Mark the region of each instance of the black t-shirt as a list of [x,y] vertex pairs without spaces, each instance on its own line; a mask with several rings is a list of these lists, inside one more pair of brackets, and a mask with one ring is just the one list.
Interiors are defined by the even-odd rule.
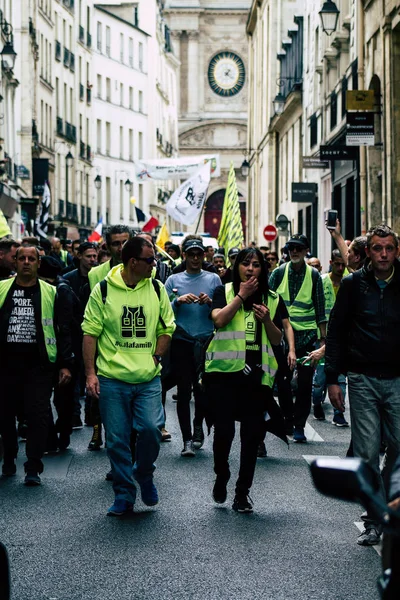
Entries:
[[[254,317],[254,313],[252,309],[246,310],[250,303],[247,301],[244,307],[245,321],[246,345],[246,365],[250,374],[258,373],[261,380],[261,372],[260,368],[261,362],[261,331],[262,324]],[[211,310],[224,308],[227,305],[225,293],[225,286],[218,286],[214,292]],[[278,329],[282,330],[282,320],[289,317],[286,307],[280,296],[279,302],[273,322]]]
[[25,287],[14,283],[4,305],[4,311],[10,315],[8,324],[5,328],[5,336],[1,342],[3,359],[7,362],[13,362],[16,357],[23,355],[25,360],[29,360],[29,364],[39,364],[40,360],[37,341],[37,331],[35,314],[33,300],[33,296],[39,292],[39,283],[29,287]]

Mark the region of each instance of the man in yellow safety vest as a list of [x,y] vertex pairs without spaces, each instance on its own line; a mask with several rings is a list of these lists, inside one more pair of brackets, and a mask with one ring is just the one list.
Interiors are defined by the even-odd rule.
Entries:
[[[270,275],[269,284],[270,288],[278,293],[284,301],[289,313],[289,319],[294,331],[296,356],[300,358],[305,357],[314,350],[317,344],[321,345],[325,344],[326,332],[325,300],[322,279],[318,271],[304,262],[310,245],[306,236],[302,234],[295,234],[289,239],[287,246],[289,253],[290,261],[276,269]],[[312,364],[307,365],[299,363],[297,368],[298,374],[298,386],[294,408],[294,429],[293,438],[295,442],[307,442],[304,432],[305,424],[310,413],[313,375],[314,369]],[[321,334],[318,340],[318,328]]]

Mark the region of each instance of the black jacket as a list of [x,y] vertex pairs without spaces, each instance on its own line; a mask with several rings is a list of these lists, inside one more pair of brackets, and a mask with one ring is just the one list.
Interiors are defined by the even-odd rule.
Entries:
[[342,280],[335,304],[330,316],[326,345],[325,362],[325,369],[328,384],[337,383],[338,373],[353,372],[381,378],[389,378],[400,377],[400,364],[398,352],[400,325],[400,264],[396,261],[394,275],[389,284],[383,289],[378,286],[373,271],[366,266]]

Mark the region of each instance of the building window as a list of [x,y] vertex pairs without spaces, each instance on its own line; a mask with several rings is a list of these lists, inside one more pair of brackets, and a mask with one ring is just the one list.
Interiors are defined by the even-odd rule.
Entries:
[[140,90],[138,94],[139,106],[139,112],[142,112],[143,114],[143,92],[141,91]]
[[120,220],[123,221],[124,219],[124,184],[123,180],[120,180]]
[[109,156],[111,155],[111,126],[110,122],[106,122],[106,155]]
[[316,116],[315,114],[311,116],[310,121],[310,148],[311,148],[317,144],[318,140],[318,121]]
[[139,208],[143,208],[143,184],[139,184],[138,189],[139,187]]
[[120,106],[123,106],[124,104],[124,86],[121,82],[120,87]]
[[133,87],[129,87],[129,109],[133,110],[134,109],[133,92]]
[[124,63],[124,36],[121,32],[120,37],[120,62],[123,63]]
[[133,39],[131,38],[129,38],[129,65],[132,69],[134,65],[134,50]]
[[106,78],[106,98],[107,102],[111,102],[111,82],[110,78]]
[[102,153],[102,149],[101,130],[101,120],[97,119],[97,151],[100,155]]
[[102,78],[100,74],[98,74],[97,77],[97,97],[101,99],[102,95]]
[[358,90],[358,63],[357,59],[353,62],[351,71],[352,85],[352,89],[354,90]]
[[143,45],[140,41],[139,44],[139,70],[143,71]]
[[120,140],[120,150],[119,155],[120,153],[120,159],[123,159],[124,157],[124,145],[123,132],[123,128],[124,127],[120,126],[119,136]]
[[133,130],[131,129],[129,129],[129,160],[132,161],[134,160],[134,155],[133,138]]
[[330,129],[332,130],[336,127],[337,123],[337,96],[336,92],[332,92],[330,98]]
[[109,58],[111,54],[110,47],[111,49],[111,36],[110,27],[108,26],[106,26],[106,54]]
[[341,90],[341,114],[342,118],[345,116],[346,112],[346,98],[348,86],[347,77],[345,76],[342,81]]
[[97,22],[97,49],[101,54],[102,50],[102,26],[101,22]]
[[138,132],[138,158],[141,159],[143,158],[143,134],[142,132]]
[[111,179],[110,177],[106,177],[106,223],[110,225],[111,213]]

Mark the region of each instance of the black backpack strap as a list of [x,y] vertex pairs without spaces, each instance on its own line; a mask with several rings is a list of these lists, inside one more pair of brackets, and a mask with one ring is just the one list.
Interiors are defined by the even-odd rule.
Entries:
[[[151,279],[153,286],[154,289],[157,295],[159,302],[160,300],[160,286],[159,281],[153,278],[151,278]],[[167,328],[165,322],[160,313],[159,318],[159,319],[164,329],[166,329]]]
[[100,287],[102,299],[103,304],[107,303],[106,302],[107,294],[107,289],[108,287],[107,282],[104,278],[104,280],[100,281]]

